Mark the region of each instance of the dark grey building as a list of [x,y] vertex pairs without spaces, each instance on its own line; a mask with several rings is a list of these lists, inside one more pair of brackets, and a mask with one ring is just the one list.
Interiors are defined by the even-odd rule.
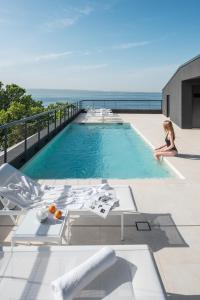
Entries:
[[163,89],[163,114],[170,118],[177,125],[182,128],[200,128],[200,55],[199,55],[179,67],[175,73]]

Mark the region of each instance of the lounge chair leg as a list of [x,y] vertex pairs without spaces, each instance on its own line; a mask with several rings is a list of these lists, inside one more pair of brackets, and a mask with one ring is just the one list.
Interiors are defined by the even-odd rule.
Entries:
[[67,223],[67,243],[69,246],[70,242],[70,216],[68,216]]
[[124,214],[121,214],[121,241],[125,240],[124,239]]

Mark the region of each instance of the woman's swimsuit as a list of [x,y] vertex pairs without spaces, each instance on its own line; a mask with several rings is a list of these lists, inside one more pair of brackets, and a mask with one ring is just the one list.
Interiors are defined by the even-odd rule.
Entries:
[[[168,148],[171,144],[170,140],[168,138],[168,134],[165,139],[165,141]],[[167,151],[177,151],[177,149],[175,145],[173,145],[175,146]]]

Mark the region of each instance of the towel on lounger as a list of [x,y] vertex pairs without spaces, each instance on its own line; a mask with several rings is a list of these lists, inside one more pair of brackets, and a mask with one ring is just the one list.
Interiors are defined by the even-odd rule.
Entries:
[[56,300],[71,300],[85,287],[93,280],[104,271],[115,263],[117,258],[115,252],[112,248],[108,247],[104,247],[94,255],[80,265],[73,269],[69,272],[52,282],[52,286],[54,294]]

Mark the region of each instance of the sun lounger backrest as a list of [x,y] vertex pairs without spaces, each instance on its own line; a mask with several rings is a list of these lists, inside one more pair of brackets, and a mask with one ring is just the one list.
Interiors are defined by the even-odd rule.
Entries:
[[7,163],[3,164],[0,168],[0,196],[1,196],[7,200],[22,208],[27,208],[29,207],[36,202],[40,201],[40,198],[42,194],[42,192],[40,184],[36,182],[12,166]]

